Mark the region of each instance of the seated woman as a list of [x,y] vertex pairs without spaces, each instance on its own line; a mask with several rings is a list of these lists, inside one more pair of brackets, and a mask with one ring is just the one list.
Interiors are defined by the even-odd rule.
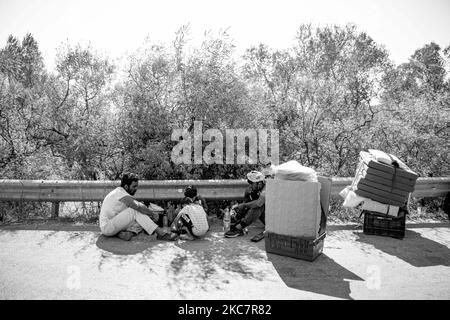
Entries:
[[180,234],[180,239],[185,240],[192,240],[204,237],[209,229],[209,226],[206,213],[202,206],[197,203],[194,203],[192,198],[188,197],[184,197],[182,201],[182,208],[174,220],[171,226],[171,230],[175,233]]

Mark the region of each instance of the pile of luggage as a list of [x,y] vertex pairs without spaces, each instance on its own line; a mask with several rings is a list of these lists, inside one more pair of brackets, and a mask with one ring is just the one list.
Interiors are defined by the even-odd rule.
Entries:
[[415,186],[418,175],[394,155],[377,150],[369,149],[369,152],[361,151],[358,167],[354,178],[352,184],[341,191],[340,195],[345,199],[343,203],[344,207],[357,208],[362,209],[362,214],[365,214],[364,227],[364,233],[392,236],[399,238],[404,238],[405,217],[410,193],[414,191]]
[[267,252],[309,261],[313,261],[322,254],[326,233],[326,226],[332,182],[331,178],[317,175],[314,169],[303,166],[294,159],[271,169],[275,177],[266,181],[265,218],[265,247]]

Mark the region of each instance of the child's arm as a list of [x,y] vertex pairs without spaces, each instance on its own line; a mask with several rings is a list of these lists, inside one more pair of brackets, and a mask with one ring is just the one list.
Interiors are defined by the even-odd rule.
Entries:
[[182,214],[186,211],[185,208],[187,207],[183,208],[179,211],[177,215],[173,221],[170,227],[175,229],[178,230],[178,222]]
[[208,209],[208,207],[206,201],[203,196],[199,195],[197,196],[198,200],[202,201],[201,202],[201,204],[206,212]]

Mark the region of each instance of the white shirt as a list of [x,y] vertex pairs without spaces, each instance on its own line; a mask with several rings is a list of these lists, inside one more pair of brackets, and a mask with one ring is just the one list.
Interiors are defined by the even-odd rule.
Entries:
[[193,230],[194,235],[199,237],[204,236],[209,229],[209,226],[206,213],[201,205],[195,203],[186,206],[181,210],[179,214],[183,215],[184,214],[188,216],[191,220],[193,225],[192,232]]
[[107,195],[103,201],[101,208],[99,219],[100,228],[103,229],[110,219],[111,219],[124,210],[128,208],[124,203],[119,200],[126,196],[130,196],[125,189],[121,187],[118,187],[112,191]]

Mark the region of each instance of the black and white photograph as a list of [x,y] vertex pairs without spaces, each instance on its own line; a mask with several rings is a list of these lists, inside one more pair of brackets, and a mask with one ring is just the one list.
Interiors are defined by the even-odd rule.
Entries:
[[0,300],[140,300],[164,303],[164,315],[184,319],[269,317],[282,315],[283,300],[293,313],[304,300],[450,300],[450,0],[166,0],[0,0]]

